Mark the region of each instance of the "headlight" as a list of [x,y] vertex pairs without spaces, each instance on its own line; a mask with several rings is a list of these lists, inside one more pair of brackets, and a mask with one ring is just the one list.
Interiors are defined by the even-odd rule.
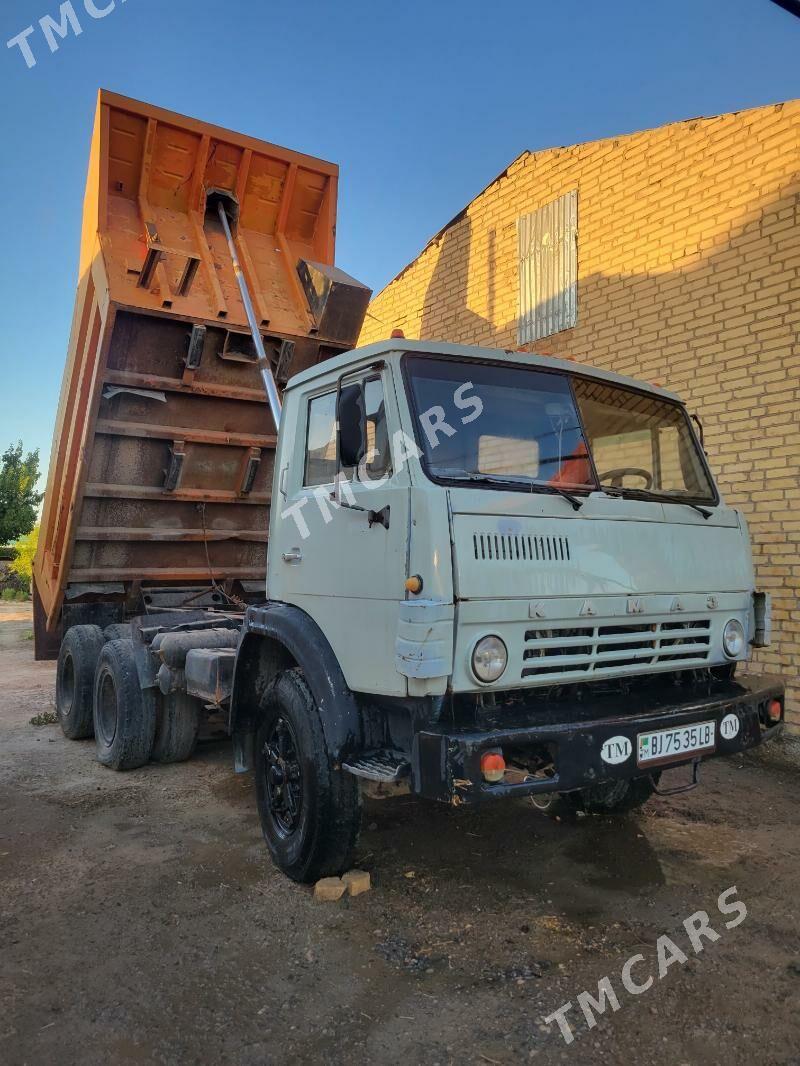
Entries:
[[472,670],[477,679],[486,683],[493,682],[500,678],[506,668],[508,657],[506,646],[498,636],[487,636],[478,641],[472,653]]
[[723,631],[722,641],[725,654],[730,658],[738,658],[743,654],[745,647],[745,637],[743,627],[740,621],[736,619],[731,619],[726,624]]

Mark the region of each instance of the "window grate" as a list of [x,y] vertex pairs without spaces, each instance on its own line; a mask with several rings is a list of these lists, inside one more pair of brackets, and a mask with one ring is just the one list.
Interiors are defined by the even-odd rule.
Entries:
[[577,190],[573,190],[554,201],[518,219],[519,267],[519,302],[518,341],[523,345],[575,326],[577,319]]

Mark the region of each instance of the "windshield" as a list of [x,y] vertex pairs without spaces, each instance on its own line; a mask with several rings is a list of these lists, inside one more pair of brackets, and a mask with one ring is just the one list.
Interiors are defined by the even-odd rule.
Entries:
[[523,366],[465,362],[447,357],[407,355],[405,365],[418,427],[417,435],[426,471],[433,479],[507,484],[511,489],[589,491],[598,489],[596,471],[603,489],[633,495],[663,495],[714,502],[714,492],[683,408],[674,403],[613,385]]
[[567,489],[596,488],[586,445],[567,376],[520,367],[467,363],[445,358],[411,356],[407,361],[411,389],[420,427],[419,438],[429,474],[446,479],[455,475],[484,475],[535,484],[558,486]]
[[682,498],[714,503],[716,496],[699,448],[691,431],[685,410],[678,404],[644,393],[639,393],[610,384],[581,378],[574,378],[574,389],[600,483],[605,488]]

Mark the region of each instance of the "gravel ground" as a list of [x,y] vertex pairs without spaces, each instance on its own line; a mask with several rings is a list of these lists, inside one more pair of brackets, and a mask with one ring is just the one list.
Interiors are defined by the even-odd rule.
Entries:
[[[800,951],[797,739],[791,737],[745,758],[707,763],[700,790],[654,801],[637,817],[552,822],[521,801],[476,813],[423,804],[408,798],[367,805],[357,864],[372,873],[371,893],[325,905],[275,871],[262,845],[250,778],[233,775],[228,743],[211,737],[188,764],[115,774],[93,761],[93,742],[69,742],[54,724],[33,725],[31,719],[52,710],[54,663],[33,663],[30,616],[24,605],[2,605],[0,619],[0,1062],[5,1063],[335,1063],[363,1059],[376,1063],[652,1063],[800,1063]],[[608,976],[620,1003],[588,1029],[576,997]],[[697,910],[706,910],[720,938],[695,955],[682,923]],[[731,930],[716,906],[719,894],[734,885],[748,916]],[[664,933],[689,957],[658,978],[656,943]],[[656,976],[651,988],[634,997],[622,986],[621,967],[639,952],[633,980]],[[568,1001],[575,1040],[569,1046],[544,1018]]]

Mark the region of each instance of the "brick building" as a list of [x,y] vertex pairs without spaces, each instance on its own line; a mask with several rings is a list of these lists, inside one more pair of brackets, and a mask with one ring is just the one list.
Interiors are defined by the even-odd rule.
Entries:
[[784,672],[790,689],[790,719],[800,728],[800,345],[800,99],[737,113],[685,121],[620,137],[523,154],[436,235],[372,302],[360,343],[383,338],[397,325],[409,336],[570,355],[597,366],[661,383],[680,394],[704,423],[706,448],[727,502],[744,510],[751,525],[759,586],[773,593],[773,644],[756,655],[756,668]]

